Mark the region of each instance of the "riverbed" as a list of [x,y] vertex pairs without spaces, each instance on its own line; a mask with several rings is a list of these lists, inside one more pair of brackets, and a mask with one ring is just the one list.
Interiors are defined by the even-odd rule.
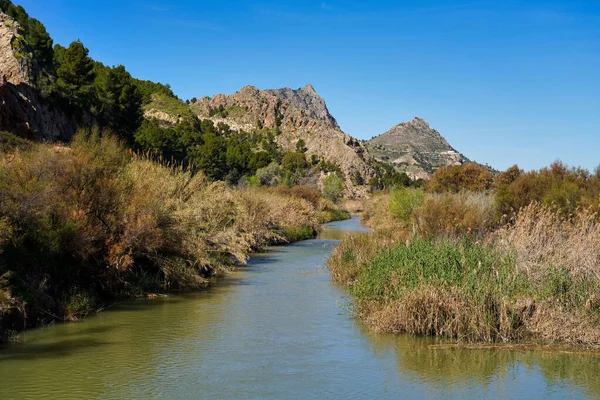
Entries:
[[351,318],[351,299],[345,290],[330,281],[325,262],[340,238],[367,230],[354,219],[328,224],[318,239],[269,248],[267,252],[253,257],[248,265],[222,279],[205,291],[162,298],[124,302],[79,323],[61,324],[21,333],[21,342],[0,349],[0,398],[5,399],[112,399],[135,398],[187,399],[202,398],[229,399],[299,399],[454,398],[458,399],[511,398],[600,398],[600,358],[597,354],[550,351],[448,348],[435,339],[372,334]]

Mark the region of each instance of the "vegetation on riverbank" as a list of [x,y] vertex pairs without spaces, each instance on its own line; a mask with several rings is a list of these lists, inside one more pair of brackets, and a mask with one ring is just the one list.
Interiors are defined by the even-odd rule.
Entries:
[[236,263],[244,263],[252,252],[268,244],[289,242],[313,237],[319,229],[319,223],[344,217],[337,206],[312,187],[272,188],[232,188],[221,182],[214,182],[179,165],[163,165],[132,153],[113,135],[97,132],[80,132],[70,146],[42,145],[18,140],[4,135],[11,150],[0,154],[0,337],[22,329],[56,320],[77,320],[116,298],[141,296],[146,293],[199,288],[207,284],[207,278],[226,270]]
[[597,214],[600,197],[600,175],[554,163],[550,168],[524,173],[515,167],[495,176],[473,166],[453,167],[440,170],[425,186],[424,190],[405,188],[375,195],[365,203],[362,220],[375,230],[368,234],[345,239],[333,253],[329,265],[333,279],[348,286],[356,299],[356,313],[359,318],[379,331],[448,337],[463,342],[494,342],[537,341],[600,347],[600,221]]

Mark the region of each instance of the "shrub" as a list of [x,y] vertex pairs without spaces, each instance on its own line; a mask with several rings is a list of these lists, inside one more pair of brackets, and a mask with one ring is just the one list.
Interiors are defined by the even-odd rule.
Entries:
[[267,166],[263,168],[259,168],[256,172],[256,176],[260,181],[261,186],[275,186],[279,183],[280,177],[280,166],[275,162],[273,162]]
[[535,202],[553,206],[564,216],[574,214],[579,206],[598,207],[600,198],[600,177],[591,174],[587,171],[579,168],[570,168],[560,162],[555,162],[550,167],[524,173],[514,166],[498,176],[496,201],[499,212],[506,215],[512,215],[521,209]]
[[457,193],[463,190],[476,191],[486,191],[492,188],[493,177],[488,168],[474,163],[468,163],[463,165],[454,165],[437,169],[429,181],[425,184],[425,189],[430,192],[439,193],[448,192],[453,193]]
[[389,205],[390,212],[400,221],[405,224],[408,224],[411,220],[412,215],[414,210],[421,206],[424,200],[424,193],[420,189],[401,187],[403,188],[395,188],[391,193]]
[[281,163],[281,167],[285,170],[294,173],[298,172],[305,169],[309,166],[304,153],[298,152],[289,152],[284,155]]
[[11,133],[4,131],[0,131],[0,152],[7,152],[17,150],[26,150],[30,149],[33,145],[33,143],[27,140],[21,138]]
[[323,192],[326,198],[327,198],[333,202],[336,203],[341,199],[344,193],[345,187],[344,180],[334,173],[326,177],[323,183]]

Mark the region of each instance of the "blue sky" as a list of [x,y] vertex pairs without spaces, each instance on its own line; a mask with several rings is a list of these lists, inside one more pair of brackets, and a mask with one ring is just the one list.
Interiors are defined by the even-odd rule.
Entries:
[[600,162],[600,2],[595,0],[547,1],[433,1],[266,1],[59,0],[16,0],[34,17],[42,21],[57,43],[65,45],[79,38],[90,50],[90,56],[109,65],[123,64],[136,77],[169,83],[182,99],[234,92],[248,83],[263,89],[287,86],[297,88],[312,83],[344,131],[363,140],[384,132],[395,124],[419,116],[429,121],[454,147],[470,158],[502,170],[515,163],[526,169],[540,168],[559,158],[568,164],[594,169]]

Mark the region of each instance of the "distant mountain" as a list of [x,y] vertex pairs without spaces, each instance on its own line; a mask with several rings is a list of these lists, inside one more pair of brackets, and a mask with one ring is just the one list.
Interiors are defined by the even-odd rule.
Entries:
[[470,162],[467,158],[453,148],[439,132],[434,129],[423,119],[416,117],[411,121],[398,124],[385,133],[371,139],[366,144],[370,152],[377,160],[391,164],[414,178],[425,178],[439,167],[461,164]]
[[344,133],[340,128],[334,117],[330,114],[324,101],[310,84],[296,90],[288,88],[268,90],[260,90],[252,86],[247,86],[232,95],[218,94],[212,98],[204,97],[189,106],[200,119],[210,119],[215,123],[224,122],[233,128],[248,132],[265,128],[277,130],[278,134],[276,140],[279,146],[285,150],[294,150],[298,141],[303,140],[307,149],[306,153],[309,158],[313,155],[339,166],[346,177],[348,189],[356,194],[367,190],[367,186],[356,185],[357,181],[367,182],[375,173],[369,161],[367,150],[362,142]]

